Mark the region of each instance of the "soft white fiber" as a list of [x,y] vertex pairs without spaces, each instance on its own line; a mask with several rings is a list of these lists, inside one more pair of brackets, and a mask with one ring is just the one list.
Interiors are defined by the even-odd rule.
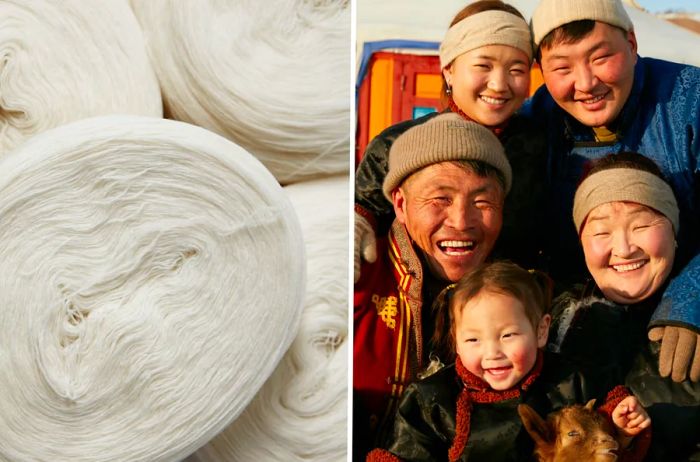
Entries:
[[239,0],[233,1],[131,0],[131,4],[144,31],[150,56],[160,82],[167,116],[204,127],[231,139],[259,158],[283,185],[314,177],[347,172],[349,168],[350,96],[350,6],[348,0]]
[[188,462],[269,461],[313,461],[324,462],[345,461],[347,452],[348,290],[348,195],[348,176],[342,176],[296,184],[285,188],[300,218],[306,246],[308,275],[306,299],[299,333],[288,352],[276,370],[241,417],[219,435],[189,458]]
[[204,129],[173,121],[133,116],[110,116],[81,121],[39,134],[0,161],[0,371],[0,461],[181,461],[237,418],[271,374],[296,335],[301,315],[305,283],[303,245],[298,221],[283,190],[258,161],[234,144]]
[[0,157],[32,135],[68,122],[88,117],[111,114],[129,114],[162,117],[162,102],[156,77],[148,59],[141,30],[126,0],[5,0],[0,3]]

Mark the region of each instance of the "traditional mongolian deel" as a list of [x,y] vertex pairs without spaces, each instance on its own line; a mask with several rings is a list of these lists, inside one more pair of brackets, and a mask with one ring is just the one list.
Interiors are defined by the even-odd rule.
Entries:
[[73,461],[179,461],[213,437],[241,413],[273,371],[297,333],[304,295],[305,275],[301,229],[288,198],[270,173],[245,150],[206,130],[183,123],[153,118],[113,116],[76,122],[38,135],[3,159],[0,168],[0,360],[0,460]]

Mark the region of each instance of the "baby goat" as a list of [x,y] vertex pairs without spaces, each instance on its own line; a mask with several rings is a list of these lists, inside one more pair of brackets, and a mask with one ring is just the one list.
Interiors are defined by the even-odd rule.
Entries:
[[535,442],[535,449],[534,453],[539,462],[611,462],[617,459],[616,451],[620,447],[614,436],[615,432],[606,419],[592,408],[596,400],[591,400],[585,406],[577,405],[569,406],[549,415],[546,421],[533,409],[525,404],[518,405],[518,411],[527,431]]

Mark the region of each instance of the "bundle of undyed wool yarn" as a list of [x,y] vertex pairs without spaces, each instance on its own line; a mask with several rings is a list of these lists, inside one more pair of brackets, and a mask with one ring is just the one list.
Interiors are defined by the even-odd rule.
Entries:
[[232,422],[245,408],[275,368],[297,333],[305,284],[303,240],[297,219],[282,188],[262,165],[242,149],[208,131],[187,124],[155,118],[110,116],[85,120],[44,132],[10,153],[0,163],[0,368],[0,461],[180,461]]
[[143,37],[137,21],[125,0],[61,0],[7,0],[0,3],[0,157],[32,135],[68,122],[88,117],[111,114],[129,114],[162,117],[162,102],[156,77],[146,53]]
[[349,171],[350,97],[350,7],[348,0],[270,0],[263,3],[253,0],[222,1],[130,0],[144,33],[150,57],[159,79],[167,116],[207,128],[232,140],[259,158],[282,184]]
[[189,458],[187,462],[274,461],[345,461],[347,448],[348,314],[348,270],[349,188],[347,176],[337,176],[321,180],[299,183],[285,188],[300,218],[306,247],[308,275],[306,299],[299,333],[282,362],[243,414],[223,432]]

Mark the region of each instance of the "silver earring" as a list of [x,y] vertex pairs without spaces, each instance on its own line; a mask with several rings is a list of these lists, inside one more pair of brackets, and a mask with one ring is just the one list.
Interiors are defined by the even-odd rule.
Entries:
[[450,86],[448,85],[445,90],[446,94],[448,97],[451,96],[452,92],[452,90]]

